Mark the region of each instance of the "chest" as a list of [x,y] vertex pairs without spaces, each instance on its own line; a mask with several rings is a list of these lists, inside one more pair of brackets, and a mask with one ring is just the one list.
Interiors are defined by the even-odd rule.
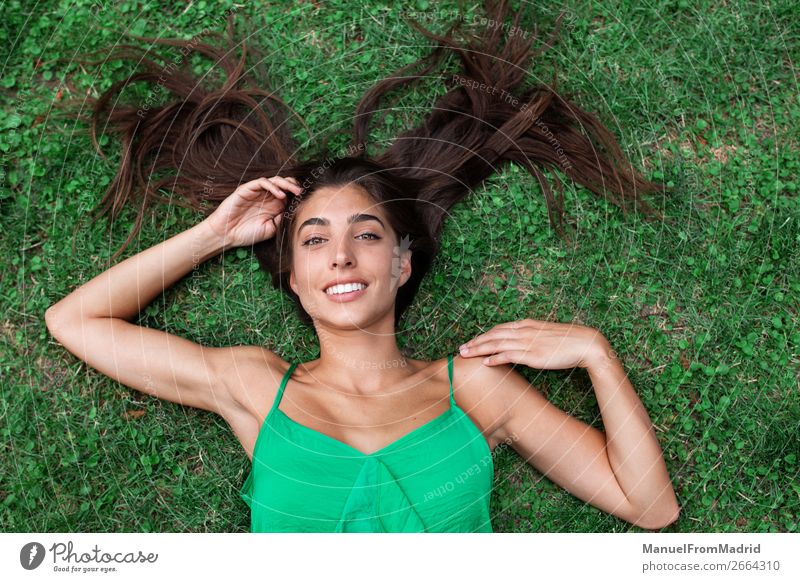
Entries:
[[346,444],[353,449],[368,454],[378,451],[411,434],[446,414],[451,408],[448,387],[444,385],[444,395],[441,386],[433,386],[412,394],[357,397],[333,393],[323,395],[299,387],[284,395],[278,404],[276,413],[292,423],[309,431]]
[[482,435],[460,409],[454,408],[405,437],[390,444],[374,454],[365,455],[346,444],[320,435],[279,415],[270,416],[258,440],[247,493],[252,499],[253,531],[477,531],[489,525],[488,509],[493,481],[493,459]]

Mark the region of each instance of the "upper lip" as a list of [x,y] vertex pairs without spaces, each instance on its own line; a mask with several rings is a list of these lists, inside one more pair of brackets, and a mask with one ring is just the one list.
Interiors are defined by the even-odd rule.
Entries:
[[337,285],[341,284],[356,283],[361,283],[365,285],[365,286],[369,284],[361,279],[337,279],[328,283],[323,287],[323,291],[325,291],[331,287]]

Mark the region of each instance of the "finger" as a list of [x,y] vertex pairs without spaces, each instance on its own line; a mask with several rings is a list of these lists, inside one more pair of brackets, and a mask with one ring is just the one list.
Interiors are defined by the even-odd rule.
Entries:
[[284,198],[285,200],[286,194],[280,188],[279,186],[275,184],[269,179],[264,178],[259,181],[263,189],[271,193],[277,198]]
[[290,179],[285,178],[278,176],[271,178],[270,180],[275,183],[279,186],[294,192],[298,193],[302,192],[302,188],[297,184],[291,182]]
[[249,199],[259,196],[263,196],[265,190],[269,192],[269,190],[271,183],[265,178],[259,178],[240,185],[238,189],[243,195]]
[[465,345],[470,342],[472,342],[489,337],[495,337],[497,327],[495,326],[486,331],[481,333],[474,336],[463,345]]
[[508,329],[494,329],[476,336],[463,344],[466,346],[472,346],[488,340],[492,340],[515,337],[518,332]]
[[518,363],[522,361],[526,354],[526,352],[517,350],[509,350],[486,357],[482,362],[485,365],[496,365],[510,363]]
[[237,190],[240,194],[244,195],[249,198],[253,195],[260,195],[263,193],[264,187],[263,181],[267,178],[258,178],[239,185]]
[[509,327],[505,328],[493,329],[485,334],[477,336],[463,345],[468,346],[472,346],[487,340],[509,339],[516,339],[531,344],[535,341],[540,341],[548,338],[557,337],[561,337],[565,334],[551,328],[544,328],[524,325],[513,328]]
[[465,346],[461,351],[462,355],[471,357],[491,354],[507,350],[524,350],[526,346],[518,339],[510,338],[499,340],[486,340],[477,344],[469,346]]
[[294,178],[285,178],[282,176],[272,176],[269,180],[279,186],[288,190],[297,191],[301,191],[302,189],[297,182]]

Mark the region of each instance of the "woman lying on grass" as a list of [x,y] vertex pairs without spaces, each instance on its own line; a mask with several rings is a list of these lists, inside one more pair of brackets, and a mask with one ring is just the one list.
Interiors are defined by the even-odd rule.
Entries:
[[[664,189],[631,170],[613,136],[597,119],[545,86],[523,87],[533,39],[514,34],[502,44],[504,27],[489,27],[467,44],[416,27],[437,44],[431,54],[371,87],[356,109],[353,144],[345,156],[318,155],[302,162],[295,159],[296,146],[287,128],[288,110],[274,94],[254,87],[242,60],[235,60],[231,19],[227,48],[188,41],[158,41],[209,56],[227,72],[227,81],[220,90],[205,89],[186,67],[162,66],[126,45],[116,57],[140,60],[144,70],[113,86],[95,102],[92,136],[101,113],[123,138],[121,166],[100,207],[113,217],[140,192],[137,231],[145,208],[168,183],[187,205],[207,215],[198,225],[115,265],[51,307],[46,314],[48,329],[69,351],[99,371],[132,388],[169,401],[215,412],[227,421],[253,463],[240,494],[250,507],[253,532],[489,532],[494,448],[505,442],[545,476],[586,502],[645,529],[661,529],[677,519],[679,508],[650,419],[604,335],[592,327],[527,319],[497,325],[434,361],[410,359],[398,348],[396,330],[439,249],[443,221],[450,209],[501,167],[514,161],[536,176],[544,192],[552,226],[564,235],[561,200],[553,197],[541,169],[557,169],[582,186],[626,208],[630,202],[654,213],[637,195]],[[131,323],[148,304],[202,262],[236,246],[251,248],[275,285],[295,300],[300,318],[313,327],[320,341],[320,358],[309,362],[290,362],[262,346],[205,347],[173,335]],[[460,71],[445,78],[449,89],[419,125],[401,135],[379,156],[366,154],[370,119],[385,93],[429,75],[448,51],[460,57]],[[540,369],[587,368],[606,429],[604,433],[559,410],[513,368],[514,364]],[[109,106],[115,93],[136,79],[160,83],[174,99],[160,107]],[[486,15],[494,22],[506,22],[506,6],[489,2]],[[165,168],[178,174],[150,184],[144,177]]]

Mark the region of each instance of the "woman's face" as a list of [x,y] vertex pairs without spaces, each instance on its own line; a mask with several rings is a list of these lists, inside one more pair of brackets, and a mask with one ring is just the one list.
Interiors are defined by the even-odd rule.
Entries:
[[[394,307],[397,290],[411,275],[410,250],[402,250],[382,208],[360,186],[349,185],[321,188],[299,207],[292,232],[293,260],[290,284],[306,311],[315,320],[324,320],[328,326],[363,329],[387,317],[394,323]],[[362,285],[338,288],[336,282]]]

